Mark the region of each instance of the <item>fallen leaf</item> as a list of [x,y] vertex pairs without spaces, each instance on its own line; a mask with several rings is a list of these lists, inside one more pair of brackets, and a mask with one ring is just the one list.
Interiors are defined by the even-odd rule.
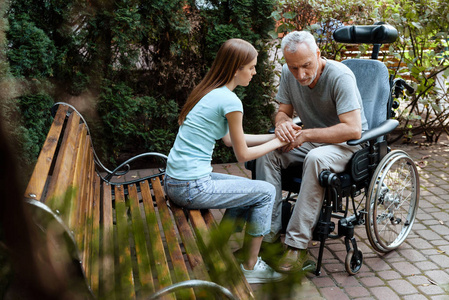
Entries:
[[415,162],[415,163],[418,167],[423,168],[427,166],[428,162],[426,161],[417,161],[419,162]]
[[437,250],[437,252],[443,254],[441,253],[445,253],[445,251],[439,250]]
[[427,280],[433,285],[437,285],[438,284],[434,281],[430,279]]

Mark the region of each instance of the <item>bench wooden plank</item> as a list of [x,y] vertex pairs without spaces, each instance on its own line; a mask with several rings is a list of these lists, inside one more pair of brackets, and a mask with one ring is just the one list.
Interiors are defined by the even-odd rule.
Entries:
[[100,207],[101,191],[100,187],[101,181],[99,176],[96,173],[94,176],[94,194],[92,206],[93,208],[93,213],[92,236],[91,240],[92,244],[92,251],[90,255],[90,259],[89,263],[91,271],[90,280],[89,280],[91,288],[98,296],[98,292],[100,283],[100,275],[99,277],[100,269]]
[[84,167],[85,167],[86,181],[84,184],[84,188],[80,190],[80,197],[85,198],[79,201],[85,204],[82,205],[83,210],[80,214],[85,216],[80,219],[81,225],[84,230],[84,234],[82,247],[83,254],[82,257],[85,270],[87,278],[91,278],[91,264],[87,261],[91,258],[92,245],[94,241],[92,240],[93,220],[93,209],[94,185],[94,180],[95,168],[93,160],[93,155],[92,151],[87,151],[91,149],[90,138],[86,137],[85,150],[85,155],[88,162]]
[[[111,185],[103,181],[102,186],[102,201],[103,213],[102,234],[101,253],[102,271],[101,278],[102,278],[98,293],[101,299],[116,299],[115,290],[115,276],[114,253],[114,234],[113,223],[114,217],[113,213]],[[96,293],[95,289],[93,293]]]
[[[188,212],[190,221],[195,231],[198,240],[202,246],[201,248],[203,257],[207,260],[208,265],[212,268],[209,271],[211,275],[212,280],[222,285],[230,287],[231,291],[239,296],[238,291],[232,283],[230,286],[229,282],[225,282],[230,278],[223,278],[222,274],[227,274],[227,267],[222,259],[220,254],[217,248],[213,242],[212,243],[211,235],[205,222],[203,218],[200,210],[189,210]],[[230,275],[225,277],[231,277]]]
[[[155,199],[158,207],[158,212],[162,221],[163,219],[162,226],[166,240],[168,250],[173,267],[173,270],[176,282],[182,282],[190,279],[181,249],[178,241],[174,223],[169,211],[159,178],[157,177],[151,179],[151,182]],[[179,292],[181,299],[185,299],[194,297],[193,290],[190,289]]]
[[[153,257],[155,265],[157,279],[158,279],[157,289],[164,287],[170,286],[172,282],[164,248],[160,230],[158,224],[156,213],[150,189],[150,185],[148,181],[144,181],[140,183],[146,221],[148,228],[150,243],[149,253]],[[171,299],[176,299],[174,295],[171,294],[167,297]]]
[[80,146],[78,146],[76,159],[74,166],[72,181],[68,183],[69,187],[76,189],[76,193],[78,197],[77,201],[71,201],[70,211],[66,213],[66,222],[71,230],[74,231],[75,239],[79,246],[80,232],[77,230],[80,226],[79,220],[80,216],[80,200],[82,187],[85,182],[84,178],[83,167],[87,162],[86,149],[85,145],[86,141],[87,130],[83,130],[82,124],[80,124],[78,128],[78,139],[75,143]]
[[72,113],[68,119],[67,126],[56,162],[52,177],[51,177],[48,188],[48,193],[45,200],[48,206],[53,209],[56,213],[61,214],[67,222],[65,211],[70,208],[65,207],[65,203],[69,203],[74,196],[75,191],[74,188],[68,185],[72,181],[74,164],[77,152],[77,146],[75,143],[78,137],[79,131],[78,129],[80,117],[76,114]]
[[[235,259],[233,253],[229,247],[223,247],[222,250],[223,260],[230,263],[228,267],[233,269],[233,272],[240,274],[240,276],[232,277],[231,281],[233,280],[239,295],[243,298],[248,299],[256,299],[253,293],[251,287],[247,281],[237,280],[244,276],[239,265]],[[210,210],[202,210],[201,213],[209,232],[214,231],[218,227],[214,217]]]
[[[78,147],[77,152],[76,161],[73,167],[73,173],[72,180],[69,185],[73,190],[73,195],[74,199],[71,206],[71,211],[69,215],[71,219],[67,221],[74,232],[76,241],[81,252],[84,252],[84,235],[85,231],[84,224],[84,220],[86,216],[85,209],[86,203],[88,200],[85,196],[86,189],[88,189],[90,184],[87,180],[87,174],[88,172],[87,167],[89,163],[88,156],[89,149],[87,139],[88,141],[87,132],[83,126],[83,124],[80,124],[78,130],[78,139],[77,143]],[[83,265],[85,265],[84,260],[85,255],[81,254]]]
[[133,234],[137,261],[137,265],[139,273],[140,287],[140,291],[139,296],[142,298],[147,298],[150,294],[154,292],[154,286],[152,278],[152,274],[145,234],[145,225],[141,213],[139,203],[137,188],[135,184],[133,184],[128,186],[129,192],[129,204],[131,213]]
[[36,164],[24,195],[27,198],[32,198],[41,202],[46,182],[47,181],[42,179],[48,177],[60,136],[64,123],[65,118],[68,110],[67,106],[60,105],[60,106],[54,119],[46,139],[40,153]]
[[198,279],[210,281],[210,277],[207,270],[206,265],[200,252],[200,250],[196,242],[196,238],[189,224],[183,209],[171,202],[170,206],[175,218],[175,219],[186,253],[188,259],[193,272],[196,278]]
[[129,244],[129,235],[128,224],[127,209],[125,201],[123,186],[115,186],[115,208],[116,212],[117,244],[116,244],[118,251],[117,255],[118,259],[118,273],[119,279],[120,297],[124,299],[135,299],[136,297],[133,285],[134,280],[132,271],[131,250]]

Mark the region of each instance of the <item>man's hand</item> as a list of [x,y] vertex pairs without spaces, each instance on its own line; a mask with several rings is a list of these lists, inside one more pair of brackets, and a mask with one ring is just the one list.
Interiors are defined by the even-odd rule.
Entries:
[[290,143],[294,142],[296,138],[299,134],[301,127],[291,121],[286,121],[277,125],[275,129],[275,133],[276,137],[285,142],[290,142]]

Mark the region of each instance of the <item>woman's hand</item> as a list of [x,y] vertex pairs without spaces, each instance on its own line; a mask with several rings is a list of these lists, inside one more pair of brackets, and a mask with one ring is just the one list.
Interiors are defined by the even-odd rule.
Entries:
[[297,147],[299,147],[301,146],[303,142],[301,138],[302,133],[303,133],[301,129],[299,130],[295,130],[293,142],[284,142],[279,139],[284,145],[279,149],[283,152],[288,152]]
[[301,129],[301,127],[293,122],[289,121],[285,121],[277,125],[275,129],[275,134],[278,139],[284,142],[288,142],[293,143],[298,135],[298,134]]

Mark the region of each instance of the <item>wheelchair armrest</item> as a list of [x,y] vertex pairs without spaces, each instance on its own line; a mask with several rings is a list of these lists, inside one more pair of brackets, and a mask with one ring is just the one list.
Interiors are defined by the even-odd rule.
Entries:
[[399,122],[396,120],[392,119],[388,119],[379,125],[379,126],[372,129],[366,131],[362,133],[362,137],[360,139],[354,140],[348,140],[347,144],[352,146],[361,144],[366,142],[372,140],[376,139],[391,132],[392,131],[398,126]]

